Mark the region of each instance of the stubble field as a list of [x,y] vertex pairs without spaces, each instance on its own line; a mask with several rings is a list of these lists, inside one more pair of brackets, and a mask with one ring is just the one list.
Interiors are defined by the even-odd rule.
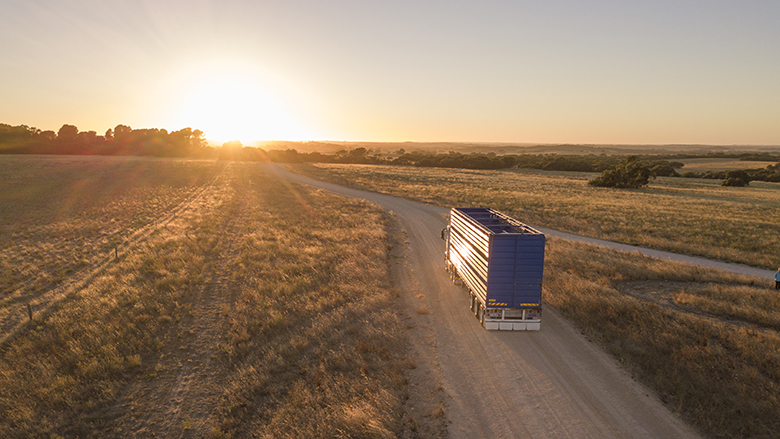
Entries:
[[[404,292],[393,289],[388,267],[390,244],[386,214],[366,203],[283,183],[255,164],[117,158],[7,157],[0,161],[0,228],[2,342],[0,350],[0,429],[7,437],[249,437],[446,437],[445,406],[421,418],[406,407],[407,398],[415,398],[407,380],[417,364],[409,355],[397,309]],[[776,437],[780,432],[780,336],[780,299],[761,281],[551,238],[547,251],[544,298],[650,387],[673,410],[709,437]],[[444,205],[490,205],[528,222],[551,217],[545,226],[573,231],[604,229],[588,223],[601,211],[613,233],[638,235],[629,217],[639,212],[644,226],[666,220],[685,225],[663,242],[691,250],[691,235],[707,224],[723,228],[737,215],[752,231],[773,230],[756,211],[772,214],[778,209],[775,186],[755,186],[747,192],[730,192],[715,185],[658,181],[645,191],[587,191],[584,176],[349,166],[309,170],[336,180]],[[733,244],[745,235],[724,237],[712,254],[741,254]],[[707,206],[711,218],[695,219],[686,206]],[[551,206],[564,201],[586,213],[578,216]],[[773,259],[773,249],[759,246],[758,258]],[[662,214],[630,203],[660,205]],[[740,211],[753,205],[753,216]],[[27,303],[34,315],[28,322]]]
[[[0,264],[3,342],[0,346],[0,428],[3,437],[363,437],[414,436],[418,425],[403,406],[409,394],[407,376],[415,362],[408,357],[388,268],[387,218],[382,211],[366,203],[288,185],[265,174],[257,164],[115,158],[46,157],[4,157],[0,163],[0,212]],[[31,322],[27,312],[27,303],[34,303]]]
[[[780,436],[780,298],[769,279],[750,278],[559,239],[549,239],[547,244],[543,293],[543,302],[556,308],[590,338],[621,362],[634,376],[656,392],[663,403],[709,438],[771,438]],[[693,254],[774,265],[780,258],[770,236],[780,235],[780,226],[771,221],[780,214],[780,185],[754,183],[745,192],[721,187],[714,182],[669,179],[655,182],[647,189],[628,191],[588,188],[586,175],[536,172],[497,172],[346,165],[297,166],[298,171],[343,184],[445,206],[492,206],[531,224]]]
[[529,170],[501,171],[476,171],[451,169],[353,165],[319,164],[299,167],[301,172],[362,188],[441,206],[488,206],[503,211],[532,225],[630,244],[773,269],[780,267],[780,248],[777,244],[780,228],[780,183],[752,182],[745,188],[722,187],[719,180],[657,178],[646,188],[631,190],[596,188],[586,185],[596,174],[533,171]]

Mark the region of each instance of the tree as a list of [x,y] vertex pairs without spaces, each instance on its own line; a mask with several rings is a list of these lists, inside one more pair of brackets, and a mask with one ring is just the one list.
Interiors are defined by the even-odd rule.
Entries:
[[5,143],[24,142],[32,139],[41,132],[38,129],[29,127],[25,125],[13,126],[6,124],[0,124],[0,143]]
[[632,188],[637,188],[648,185],[650,179],[654,179],[655,175],[649,167],[639,161],[638,156],[630,156],[612,168],[603,171],[601,175],[593,180],[589,181],[589,185],[597,187]]
[[130,126],[119,124],[114,128],[113,133],[113,137],[117,142],[122,143],[128,141],[132,130]]
[[750,177],[745,170],[733,170],[727,172],[724,180],[720,185],[724,186],[743,187],[749,185]]
[[677,177],[680,175],[676,171],[671,163],[666,162],[660,163],[654,165],[651,170],[655,176],[662,176]]
[[38,137],[41,141],[46,142],[51,142],[55,140],[56,138],[56,134],[54,131],[50,130],[45,130],[47,131],[41,131]]
[[65,124],[59,129],[57,137],[60,141],[74,141],[77,137],[79,132],[77,127],[73,125]]

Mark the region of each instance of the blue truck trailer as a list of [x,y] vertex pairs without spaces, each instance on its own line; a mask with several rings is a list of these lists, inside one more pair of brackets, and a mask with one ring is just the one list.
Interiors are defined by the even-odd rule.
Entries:
[[442,236],[446,242],[446,267],[455,283],[463,283],[469,290],[469,305],[482,326],[489,330],[540,330],[542,302],[541,298],[545,242],[544,234],[498,211],[487,208],[451,208],[447,229],[443,230]]

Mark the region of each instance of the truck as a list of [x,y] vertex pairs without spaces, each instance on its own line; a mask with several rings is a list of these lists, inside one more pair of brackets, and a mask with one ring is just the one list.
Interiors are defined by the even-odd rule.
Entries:
[[442,237],[446,242],[445,267],[454,283],[467,286],[469,294],[469,306],[483,327],[489,330],[539,330],[541,326],[543,264],[544,266],[545,235],[532,227],[493,209],[481,207],[475,208],[456,207],[451,209],[447,227],[442,230]]

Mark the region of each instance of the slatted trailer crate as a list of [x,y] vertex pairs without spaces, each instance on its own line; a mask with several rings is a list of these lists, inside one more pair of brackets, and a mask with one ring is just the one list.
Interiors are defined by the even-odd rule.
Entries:
[[543,272],[545,240],[544,234],[498,211],[487,208],[453,208],[450,213],[448,227],[441,233],[446,242],[446,267],[455,283],[463,283],[469,289],[470,307],[482,325],[489,330],[540,330],[542,303],[541,295]]

